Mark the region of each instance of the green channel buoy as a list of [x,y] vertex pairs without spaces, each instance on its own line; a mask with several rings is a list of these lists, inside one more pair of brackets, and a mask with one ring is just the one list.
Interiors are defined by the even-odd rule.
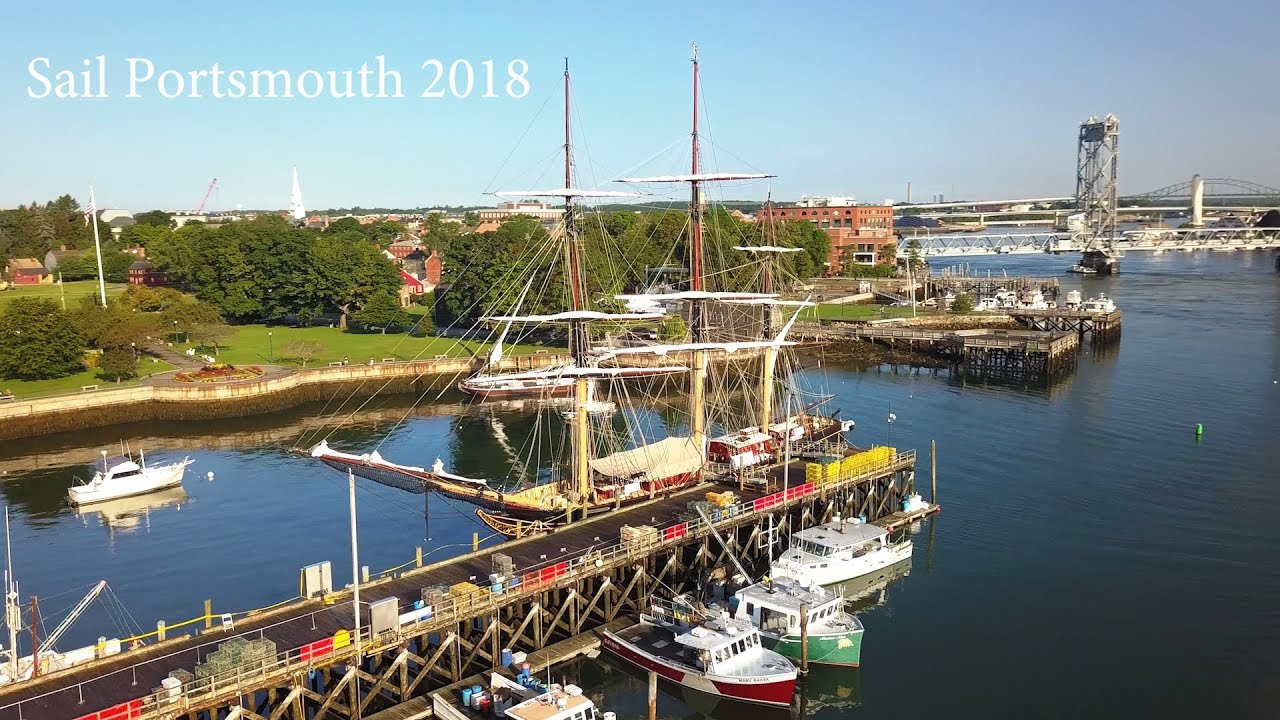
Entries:
[[1198,436],[1202,436],[1204,432],[1203,426],[1201,423],[1197,423],[1195,429],[1195,434]]

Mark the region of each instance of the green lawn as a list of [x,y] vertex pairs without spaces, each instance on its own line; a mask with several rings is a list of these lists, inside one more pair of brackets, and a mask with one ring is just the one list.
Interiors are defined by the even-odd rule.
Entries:
[[[74,309],[83,297],[94,295],[98,294],[98,284],[96,280],[84,280],[80,281],[66,281],[60,288],[57,284],[31,285],[16,286],[5,290],[0,290],[0,305],[4,305],[14,299],[24,297],[45,297],[57,301],[65,291],[67,309]],[[127,285],[122,283],[108,283],[105,288],[109,297],[120,294]]]
[[118,383],[100,378],[97,369],[86,370],[66,377],[47,380],[32,381],[8,380],[0,379],[0,390],[9,390],[19,399],[28,397],[81,391],[82,386],[97,385],[102,389],[135,385],[148,375],[175,370],[174,366],[162,360],[155,360],[144,355],[139,362],[140,378],[122,381]]
[[[319,357],[309,362],[308,367],[322,366],[348,358],[351,363],[366,363],[370,357],[380,360],[393,357],[400,360],[431,359],[438,355],[454,357],[470,357],[486,346],[481,342],[432,337],[414,337],[405,333],[393,334],[343,332],[336,328],[322,327],[297,328],[256,324],[235,326],[235,334],[222,343],[217,360],[235,365],[276,364],[293,368],[301,364],[284,349],[293,340],[311,340],[324,347]],[[561,348],[524,345],[506,347],[507,355],[534,354],[541,349],[551,353],[561,352]],[[176,349],[183,352],[192,345],[183,344]]]

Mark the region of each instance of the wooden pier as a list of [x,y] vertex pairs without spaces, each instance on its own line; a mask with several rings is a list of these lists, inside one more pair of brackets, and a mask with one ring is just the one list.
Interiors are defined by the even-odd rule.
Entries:
[[[714,514],[714,527],[727,541],[722,548],[705,523],[685,520],[687,503],[724,486],[709,484],[580,522],[549,535],[523,539],[362,584],[361,631],[355,634],[350,592],[297,602],[236,621],[233,631],[207,625],[199,634],[179,637],[0,688],[0,720],[312,720],[365,718],[499,666],[503,648],[535,653],[646,609],[655,589],[677,592],[694,587],[733,553],[747,566],[768,562],[778,538],[838,515],[892,519],[915,489],[915,452],[893,454],[880,465],[851,476],[804,484],[804,463],[797,462],[789,476],[797,481],[780,490],[747,489],[738,493],[741,501]],[[230,639],[274,641],[278,653],[196,678],[189,674]],[[507,583],[489,588],[489,576],[500,553],[514,565]],[[622,526],[656,527],[648,540],[622,543]],[[372,607],[390,598],[400,621],[374,620]],[[433,597],[429,615],[413,608],[426,595]],[[160,685],[177,671],[182,682],[169,689]],[[423,592],[444,585],[454,588],[446,595]],[[462,593],[458,585],[470,582],[479,587]]]
[[847,338],[864,340],[892,347],[924,352],[949,359],[965,376],[1010,382],[1026,382],[1053,379],[1075,370],[1080,336],[1073,332],[1054,331],[990,329],[966,330],[935,330],[877,325],[832,324],[823,326],[798,326],[792,333],[803,340],[826,341]]
[[1031,330],[1058,332],[1074,332],[1082,338],[1088,336],[1094,343],[1108,343],[1119,339],[1122,319],[1122,312],[1118,309],[1108,312],[1088,312],[1079,310],[1057,309],[1031,310],[1020,309],[1006,311],[1011,318]]

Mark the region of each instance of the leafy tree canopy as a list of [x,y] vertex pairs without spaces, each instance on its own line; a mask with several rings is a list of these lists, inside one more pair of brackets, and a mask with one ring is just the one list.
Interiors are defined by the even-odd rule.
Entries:
[[0,314],[0,376],[13,379],[36,380],[61,377],[83,370],[84,344],[83,338],[67,314],[61,310],[55,300],[43,298],[17,298],[9,303]]

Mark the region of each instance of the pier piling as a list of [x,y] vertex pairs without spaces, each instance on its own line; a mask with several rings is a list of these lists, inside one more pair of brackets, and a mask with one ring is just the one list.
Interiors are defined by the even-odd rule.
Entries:
[[936,505],[938,500],[936,491],[937,485],[936,445],[936,439],[931,440],[930,449],[931,475],[931,502]]
[[655,671],[650,670],[648,674],[648,720],[656,720],[657,710],[657,675]]
[[808,664],[808,629],[809,607],[809,603],[801,603],[799,611],[800,613],[800,632],[801,638],[800,661],[800,675],[807,676],[809,671]]

